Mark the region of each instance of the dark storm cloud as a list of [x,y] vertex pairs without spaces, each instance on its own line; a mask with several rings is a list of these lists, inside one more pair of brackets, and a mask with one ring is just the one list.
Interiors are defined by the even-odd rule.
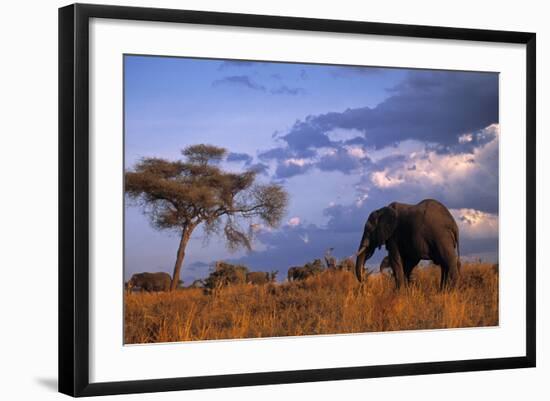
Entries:
[[[498,74],[418,70],[409,72],[405,80],[388,90],[392,95],[374,108],[364,107],[310,116],[296,122],[286,134],[278,134],[277,138],[283,141],[286,145],[259,153],[262,160],[276,160],[280,167],[275,170],[287,177],[308,171],[308,168],[296,168],[283,165],[289,158],[315,158],[320,148],[333,149],[332,155],[320,157],[315,166],[324,171],[340,171],[348,174],[359,162],[346,155],[346,147],[353,146],[365,149],[379,149],[389,146],[397,147],[403,140],[415,140],[426,145],[427,149],[442,154],[471,152],[494,139],[494,134],[482,129],[498,121]],[[330,132],[336,130],[352,130],[359,134],[346,140],[331,140]],[[359,71],[368,71],[373,74],[376,69],[358,67]],[[417,168],[412,165],[408,168]]]
[[231,162],[245,162],[246,165],[248,165],[252,162],[253,158],[253,157],[245,153],[239,153],[231,152],[227,157],[226,161]]
[[258,157],[262,160],[266,161],[270,160],[274,160],[283,161],[289,158],[308,158],[316,156],[316,151],[310,149],[292,150],[287,147],[278,147],[266,151],[262,151],[258,153]]
[[289,87],[285,85],[282,85],[278,87],[270,90],[271,94],[282,95],[289,95],[294,96],[304,94],[306,93],[305,89],[298,87]]
[[290,149],[291,150],[299,152],[313,148],[328,147],[332,146],[332,142],[327,135],[325,130],[324,130],[314,121],[311,120],[314,118],[308,118],[305,122],[298,121],[296,122],[289,133],[281,137],[287,144]]
[[230,76],[214,81],[212,84],[213,87],[228,86],[226,85],[235,86],[239,86],[245,88],[251,89],[252,90],[265,92],[266,88],[262,85],[259,84],[252,80],[249,76],[243,75],[239,75],[237,76]]
[[372,146],[378,149],[408,139],[412,139],[444,145],[456,145],[459,135],[479,130],[498,121],[498,74],[436,71],[412,71],[402,83],[390,89],[392,95],[374,108],[367,107],[348,109],[342,112],[331,112],[324,114],[308,116],[304,121],[297,121],[288,134],[282,137],[291,148],[315,147],[326,146],[329,141],[326,133],[336,128],[357,130],[364,133],[363,145]]

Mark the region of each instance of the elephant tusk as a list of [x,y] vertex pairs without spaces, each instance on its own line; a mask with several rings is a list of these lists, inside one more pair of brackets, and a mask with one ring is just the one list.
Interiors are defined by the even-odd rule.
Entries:
[[366,246],[363,246],[363,247],[359,249],[359,250],[355,255],[355,256],[359,256],[361,254],[366,250]]

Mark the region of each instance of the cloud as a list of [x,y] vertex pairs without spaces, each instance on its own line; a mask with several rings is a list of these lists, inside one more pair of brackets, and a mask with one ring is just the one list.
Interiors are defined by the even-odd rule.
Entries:
[[324,131],[320,129],[316,124],[308,120],[303,122],[299,121],[296,122],[289,133],[281,137],[287,144],[289,148],[293,151],[301,152],[313,148],[330,147],[334,144],[328,137]]
[[267,164],[261,163],[256,163],[254,164],[250,164],[248,167],[248,169],[254,171],[258,174],[265,175],[269,175],[269,167]]
[[326,132],[326,134],[331,142],[336,143],[348,143],[352,140],[358,138],[362,138],[363,135],[362,132],[354,129],[344,129],[336,128],[336,129]]
[[459,136],[458,140],[460,144],[468,143],[472,142],[473,138],[473,136],[471,133],[467,133]]
[[392,177],[387,169],[383,169],[385,170],[373,172],[371,175],[371,180],[376,187],[381,188],[389,188],[397,186],[404,183],[405,181],[402,174],[394,174]]
[[250,164],[253,160],[252,156],[245,153],[239,153],[231,152],[227,157],[226,161],[231,162],[245,162],[246,165],[250,165]]
[[277,147],[264,151],[260,151],[257,156],[262,160],[267,161],[274,160],[283,161],[290,158],[308,158],[315,157],[317,153],[315,150],[308,149],[304,149],[299,151],[293,150],[287,147]]
[[275,174],[276,178],[289,178],[296,175],[303,174],[309,170],[314,164],[305,159],[294,158],[290,158],[285,160],[277,166]]
[[296,175],[303,174],[314,168],[324,171],[338,171],[346,174],[350,174],[370,165],[371,161],[367,154],[366,150],[360,147],[354,146],[334,147],[330,147],[315,149],[317,150],[305,149],[298,151],[292,151],[288,148],[274,148],[268,151],[262,152],[257,156],[262,160],[275,160],[277,164],[275,172],[275,178],[288,178]]
[[395,154],[388,156],[377,161],[369,173],[362,177],[357,192],[379,197],[391,197],[404,202],[415,202],[424,198],[435,198],[452,208],[470,208],[491,213],[498,213],[498,155],[499,129],[498,125],[493,124],[474,134],[474,136],[491,136],[491,141],[474,148],[472,152],[451,154],[439,153],[429,147],[421,151],[406,152],[406,149],[394,148]]
[[[422,169],[431,161],[454,163],[458,160],[441,159],[436,155],[461,154],[458,158],[467,159],[466,153],[472,153],[495,138],[498,134],[493,127],[498,127],[498,74],[485,73],[416,70],[410,72],[402,82],[389,89],[390,96],[375,107],[364,107],[308,116],[302,120],[297,120],[286,133],[278,133],[276,138],[285,144],[259,153],[260,160],[277,160],[276,177],[285,178],[308,172],[311,167],[316,167],[323,171],[339,171],[346,174],[370,167],[371,154],[386,149],[396,148],[404,143],[414,143],[423,150],[429,150],[432,155],[424,154],[425,160],[411,160],[406,170],[417,174],[406,174],[418,179],[420,174],[428,174],[434,168]],[[389,167],[379,165],[371,179],[380,188],[394,187],[407,181]],[[308,158],[316,161],[310,166],[298,168],[285,163],[290,158]]]
[[289,87],[285,85],[282,85],[278,87],[272,89],[269,91],[273,94],[284,95],[290,95],[294,96],[299,95],[307,93],[306,92],[304,88],[296,87]]
[[[358,181],[355,187],[356,199],[354,203],[346,205],[332,204],[324,210],[324,215],[328,218],[327,229],[337,232],[359,232],[362,227],[360,222],[364,221],[372,211],[395,201],[413,204],[427,198],[434,198],[439,200],[449,208],[456,210],[457,221],[465,233],[471,233],[470,237],[477,238],[490,232],[496,237],[495,229],[498,218],[498,125],[490,125],[474,135],[483,135],[490,132],[494,139],[474,149],[473,153],[441,154],[433,150],[422,148],[422,144],[402,143],[396,147],[391,147],[391,153],[386,149],[380,150],[381,155],[371,151],[372,163],[367,166],[364,174],[358,177]],[[476,224],[479,219],[483,224]]]
[[300,223],[300,218],[296,216],[297,217],[293,217],[288,220],[287,224],[292,227],[298,226]]
[[498,75],[489,73],[455,72],[416,70],[409,73],[404,81],[390,89],[391,96],[373,108],[367,107],[348,109],[342,112],[330,112],[323,114],[308,116],[304,121],[297,121],[287,134],[282,137],[292,149],[326,146],[330,141],[326,133],[336,129],[356,130],[362,133],[361,141],[364,145],[374,147],[378,149],[408,139],[428,142],[444,146],[457,144],[457,138],[466,133],[474,132],[494,123],[498,123]]
[[262,85],[255,82],[248,76],[244,75],[228,76],[213,82],[211,86],[215,87],[230,86],[234,86],[246,88],[257,91],[265,92],[266,88]]
[[462,209],[451,209],[450,211],[458,225],[461,236],[461,238],[481,239],[490,238],[497,238],[499,227],[498,215],[477,210],[464,208]]
[[316,165],[321,171],[339,171],[345,174],[349,174],[365,166],[370,164],[370,160],[365,152],[362,148],[356,147],[342,148],[333,149],[322,156]]

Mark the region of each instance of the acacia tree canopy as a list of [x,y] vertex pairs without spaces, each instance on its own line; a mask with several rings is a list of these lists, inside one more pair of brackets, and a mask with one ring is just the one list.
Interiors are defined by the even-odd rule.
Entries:
[[[228,152],[223,148],[205,144],[187,146],[182,152],[184,160],[171,161],[160,158],[143,158],[129,171],[125,172],[125,191],[128,196],[142,206],[156,229],[175,229],[182,235],[172,282],[177,284],[187,242],[194,228],[203,223],[207,234],[218,233],[224,235],[230,250],[243,246],[251,250],[251,240],[254,233],[253,227],[257,224],[264,224],[271,227],[277,227],[283,218],[288,202],[288,194],[280,185],[255,183],[256,172],[250,170],[240,173],[226,172],[218,166]],[[249,223],[245,229],[239,224],[244,221]]]

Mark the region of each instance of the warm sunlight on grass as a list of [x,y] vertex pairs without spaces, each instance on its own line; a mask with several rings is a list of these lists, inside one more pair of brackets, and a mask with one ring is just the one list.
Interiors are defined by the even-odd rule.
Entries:
[[392,278],[383,274],[370,275],[367,285],[360,286],[352,274],[344,271],[327,271],[303,281],[260,286],[246,285],[236,285],[206,294],[202,289],[185,289],[164,293],[134,293],[125,295],[125,344],[140,343],[266,337],[424,329],[493,326],[498,325],[498,270],[495,265],[464,263],[458,289],[448,292],[439,292],[439,267],[417,268],[413,276],[414,283],[407,289],[395,291]]

